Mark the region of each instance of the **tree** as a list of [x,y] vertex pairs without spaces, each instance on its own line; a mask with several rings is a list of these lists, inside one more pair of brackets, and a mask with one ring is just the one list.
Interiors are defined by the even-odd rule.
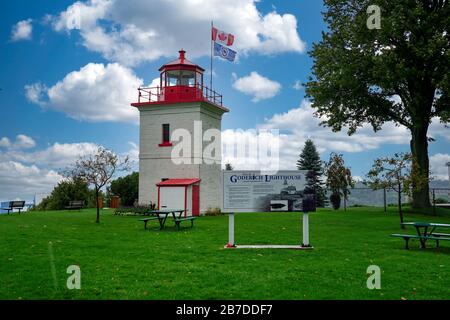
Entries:
[[118,179],[111,181],[110,188],[110,194],[115,195],[120,196],[121,202],[124,206],[132,206],[138,197],[139,183],[139,172],[134,172],[131,174],[123,177],[119,177]]
[[309,173],[308,186],[315,190],[316,198],[316,205],[319,207],[325,207],[325,193],[323,189],[323,183],[320,177],[323,175],[322,162],[313,141],[309,138],[306,142],[297,162],[297,166],[298,170],[307,170],[313,173]]
[[61,210],[65,208],[71,200],[79,200],[84,201],[85,205],[89,206],[94,205],[95,197],[94,192],[90,190],[88,184],[80,179],[74,178],[76,179],[67,179],[60,182],[55,187],[52,191],[50,195],[42,200],[40,204],[37,206],[36,210]]
[[[325,117],[323,124],[330,127],[335,131],[339,131],[345,126],[348,130],[348,134],[352,134],[365,123],[370,124],[374,131],[381,130],[384,123],[391,122],[409,129],[411,136],[410,146],[416,174],[429,176],[428,135],[429,126],[432,120],[448,123],[450,119],[450,32],[450,2],[445,0],[325,0],[326,9],[323,15],[329,29],[322,34],[322,40],[314,45],[310,54],[314,60],[313,75],[305,86],[307,95],[311,100],[317,116]],[[414,208],[430,206],[429,188],[428,184],[424,184],[419,189],[417,185],[412,194]],[[377,5],[381,10],[381,28],[368,28],[371,16],[368,12],[370,5]]]
[[98,147],[98,149],[92,154],[84,157],[80,157],[71,168],[68,168],[64,174],[68,177],[72,177],[74,179],[79,179],[89,184],[94,186],[96,198],[96,206],[97,212],[96,219],[96,223],[100,223],[100,215],[99,202],[98,200],[100,191],[114,176],[119,171],[129,170],[129,160],[127,156],[122,162],[113,152],[102,147]]
[[421,177],[415,176],[418,170],[412,170],[413,156],[409,153],[396,153],[392,158],[386,157],[376,159],[371,169],[367,175],[368,180],[364,182],[374,190],[383,189],[391,189],[398,193],[398,204],[401,227],[404,228],[402,224],[404,221],[402,207],[402,192],[409,195],[411,192],[411,188],[423,185],[424,183],[428,184],[428,178],[423,176]]
[[225,169],[226,171],[230,171],[234,170],[233,166],[229,163],[226,163],[225,165]]
[[342,154],[331,153],[329,161],[325,164],[326,186],[331,189],[331,193],[330,200],[335,210],[336,210],[340,207],[341,197],[342,196],[347,200],[350,193],[349,189],[354,187],[355,183],[352,178],[351,172],[350,168],[346,167]]

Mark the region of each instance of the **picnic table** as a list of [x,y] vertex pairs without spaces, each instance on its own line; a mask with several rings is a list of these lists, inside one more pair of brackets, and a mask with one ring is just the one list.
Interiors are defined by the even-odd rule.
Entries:
[[408,243],[411,238],[420,240],[420,247],[425,250],[426,246],[426,242],[429,240],[433,240],[436,241],[436,247],[439,247],[439,241],[450,241],[450,233],[435,232],[437,228],[450,228],[450,224],[437,223],[429,222],[405,222],[401,225],[408,226],[412,226],[416,228],[417,235],[405,234],[393,234],[390,236],[399,237],[404,239],[406,243],[406,249],[409,249]]
[[152,210],[147,212],[154,216],[152,217],[146,218],[138,220],[144,222],[144,229],[147,229],[147,222],[154,220],[158,220],[160,225],[160,230],[164,229],[167,218],[171,215],[175,223],[177,230],[181,229],[180,228],[180,224],[185,221],[191,221],[191,227],[193,227],[193,222],[195,219],[195,217],[183,217],[184,209],[164,209],[160,210]]

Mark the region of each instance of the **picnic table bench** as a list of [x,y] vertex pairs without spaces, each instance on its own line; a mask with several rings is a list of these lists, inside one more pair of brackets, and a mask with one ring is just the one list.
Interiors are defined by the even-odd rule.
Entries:
[[11,211],[14,212],[14,209],[18,209],[19,214],[20,214],[22,209],[23,209],[25,205],[25,201],[10,201],[8,207],[3,207],[0,209],[7,211],[7,213],[8,215]]
[[391,234],[392,237],[399,237],[405,239],[405,245],[406,249],[409,249],[409,239],[418,239],[420,242],[420,247],[425,250],[426,246],[426,242],[429,240],[436,241],[436,247],[439,247],[440,241],[450,241],[450,233],[434,232],[438,228],[450,228],[450,224],[433,223],[423,222],[406,222],[401,225],[410,225],[415,227],[418,235],[406,234]]
[[193,228],[193,224],[196,217],[190,216],[188,217],[180,218],[176,218],[174,219],[177,230],[180,230],[180,224],[185,221],[190,221],[191,223],[191,228]]
[[78,210],[82,209],[84,205],[84,201],[78,200],[73,200],[71,201],[70,201],[68,206],[65,206],[65,209],[70,210]]
[[147,227],[147,223],[150,221],[155,220],[159,220],[159,217],[155,216],[157,217],[151,217],[147,218],[139,219],[139,221],[143,221],[144,223],[144,228],[146,231]]
[[182,222],[187,221],[191,221],[191,229],[193,226],[193,224],[196,217],[189,216],[187,217],[183,217],[182,214],[186,211],[181,209],[172,210],[168,209],[161,210],[153,210],[148,212],[153,215],[153,217],[145,218],[138,220],[144,222],[144,229],[147,229],[147,224],[149,221],[158,220],[160,226],[160,230],[164,229],[167,218],[170,215],[172,215],[177,230],[180,230],[180,226]]

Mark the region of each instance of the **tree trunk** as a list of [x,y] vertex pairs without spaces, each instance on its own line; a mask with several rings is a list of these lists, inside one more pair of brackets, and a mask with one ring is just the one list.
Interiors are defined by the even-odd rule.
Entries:
[[97,187],[96,189],[96,212],[97,210],[96,215],[96,223],[100,223],[100,218],[99,201],[99,191]]
[[[411,130],[412,134],[411,145],[411,153],[413,157],[413,161],[417,165],[413,165],[413,175],[416,177],[429,177],[429,167],[428,144],[427,132],[428,130],[428,124],[425,124],[418,128],[414,128]],[[429,183],[424,183],[417,187],[413,184],[412,196],[413,200],[412,204],[413,208],[425,208],[430,207]]]
[[398,190],[398,202],[399,214],[401,226],[402,229],[405,229],[405,226],[403,225],[404,219],[403,215],[402,206],[401,186],[399,183]]

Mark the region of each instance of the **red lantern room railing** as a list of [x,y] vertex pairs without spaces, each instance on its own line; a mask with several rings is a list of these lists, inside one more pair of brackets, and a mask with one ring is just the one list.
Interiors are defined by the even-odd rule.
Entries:
[[203,77],[204,69],[186,59],[184,50],[180,50],[178,59],[164,65],[159,69],[160,73],[160,85],[155,87],[143,87],[139,88],[138,103],[131,104],[135,106],[140,106],[148,104],[156,104],[206,101],[223,109],[222,95],[203,85]]

